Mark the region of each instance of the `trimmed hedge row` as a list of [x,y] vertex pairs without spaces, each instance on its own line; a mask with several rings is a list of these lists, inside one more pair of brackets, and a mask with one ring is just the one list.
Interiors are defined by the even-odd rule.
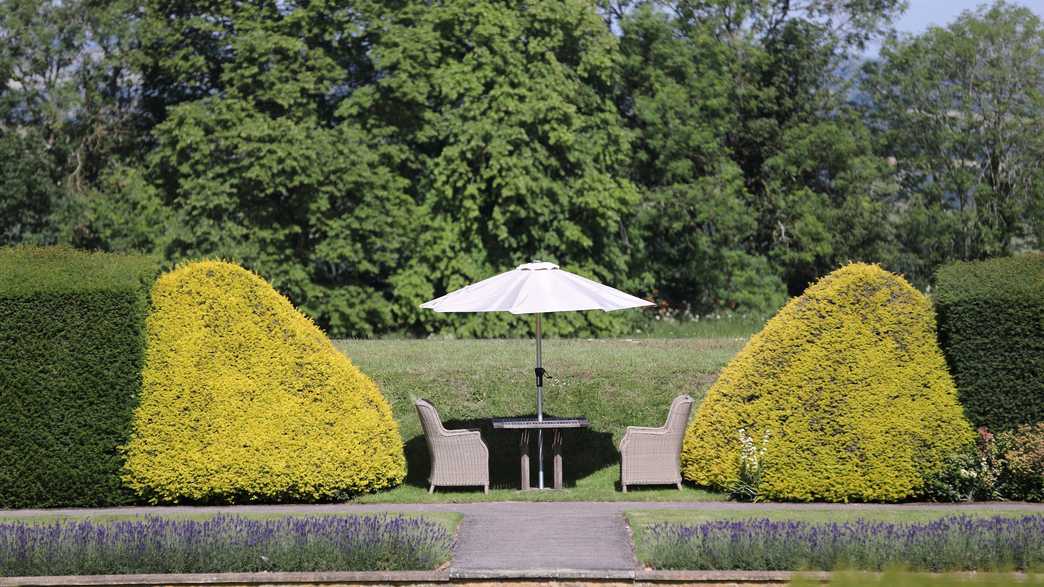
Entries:
[[971,442],[974,435],[957,402],[956,391],[936,341],[934,318],[929,300],[900,277],[872,265],[851,264],[828,275],[789,302],[731,361],[700,405],[686,434],[682,456],[683,476],[697,483],[738,493],[737,486],[751,498],[810,501],[898,501],[915,495],[924,488],[925,480],[943,470],[949,457]]
[[186,264],[159,278],[153,288],[143,389],[134,420],[135,430],[127,450],[126,483],[153,502],[194,502],[309,501],[335,499],[397,485],[406,475],[402,441],[388,404],[373,381],[355,367],[314,324],[259,276],[231,263],[206,261]]
[[1010,429],[1022,424],[1034,424],[1044,419],[1044,253],[1029,253],[1023,255],[972,262],[958,262],[943,267],[937,272],[936,308],[938,314],[940,341],[956,381],[959,395],[968,416],[977,425],[984,425],[995,431]]
[[149,257],[82,252],[64,248],[17,247],[0,249],[0,379],[0,507],[102,506],[129,503],[133,498],[119,480],[123,462],[118,447],[128,441],[133,406],[139,390],[145,340],[144,325],[149,287],[158,270],[158,263]]

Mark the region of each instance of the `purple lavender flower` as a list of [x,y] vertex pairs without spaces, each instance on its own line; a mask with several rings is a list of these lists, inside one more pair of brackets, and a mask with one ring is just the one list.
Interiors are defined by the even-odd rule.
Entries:
[[452,539],[443,525],[425,519],[386,515],[293,517],[265,520],[222,515],[199,521],[152,517],[116,522],[60,521],[36,525],[20,523],[0,524],[0,576],[136,573],[189,573],[274,570],[285,571],[390,570],[434,568],[449,558]]
[[1044,515],[1017,517],[970,517],[961,515],[941,518],[930,522],[909,524],[862,520],[852,522],[826,523],[757,519],[712,521],[695,525],[656,524],[646,530],[640,550],[646,563],[658,568],[685,569],[835,570],[840,569],[883,570],[897,567],[927,571],[1016,570],[1035,572],[1044,569]]

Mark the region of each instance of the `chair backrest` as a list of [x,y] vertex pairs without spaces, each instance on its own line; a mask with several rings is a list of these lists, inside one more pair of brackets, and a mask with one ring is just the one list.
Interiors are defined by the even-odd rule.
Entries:
[[430,448],[433,441],[444,429],[436,409],[430,402],[419,398],[415,403],[425,436]]
[[666,432],[672,437],[677,436],[680,443],[683,436],[690,417],[694,401],[689,395],[679,395],[672,401],[665,425]]

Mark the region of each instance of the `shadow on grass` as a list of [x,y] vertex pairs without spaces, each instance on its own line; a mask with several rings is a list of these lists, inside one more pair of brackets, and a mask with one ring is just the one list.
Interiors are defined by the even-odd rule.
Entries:
[[[584,428],[563,430],[563,480],[566,487],[575,487],[577,479],[581,479],[618,462],[618,454],[610,433]],[[521,430],[494,429],[490,418],[469,420],[450,420],[443,423],[447,429],[478,429],[490,452],[491,484],[494,489],[517,489],[521,486],[520,447]],[[422,433],[407,440],[404,447],[407,464],[407,473],[405,484],[427,489],[430,466],[430,457],[425,439]],[[553,455],[551,449],[553,431],[544,431],[544,459],[545,485],[550,486],[553,479]],[[530,434],[530,487],[537,487],[537,433]],[[440,492],[454,490],[451,488],[439,488]],[[460,491],[472,491],[474,488],[461,488]],[[544,417],[555,417],[551,413]]]

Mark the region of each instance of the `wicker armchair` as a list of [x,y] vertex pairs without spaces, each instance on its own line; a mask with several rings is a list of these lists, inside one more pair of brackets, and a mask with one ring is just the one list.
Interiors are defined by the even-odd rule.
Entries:
[[433,492],[436,486],[482,486],[486,494],[489,490],[489,452],[477,430],[449,430],[444,427],[436,410],[432,404],[424,400],[417,400],[415,404],[425,435],[430,456],[431,465],[429,479],[429,493]]
[[673,399],[665,425],[659,428],[641,427],[628,427],[620,444],[621,462],[621,484],[623,492],[627,492],[628,485],[647,484],[675,484],[681,490],[680,455],[683,438],[694,401],[689,395],[682,395]]

